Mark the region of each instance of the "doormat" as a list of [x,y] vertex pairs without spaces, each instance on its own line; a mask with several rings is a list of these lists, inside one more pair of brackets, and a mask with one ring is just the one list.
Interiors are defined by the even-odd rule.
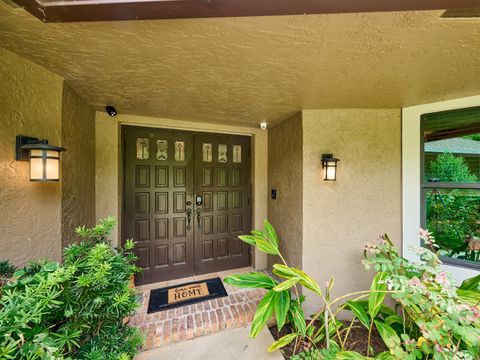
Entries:
[[227,296],[228,295],[221,279],[218,277],[210,279],[192,282],[151,290],[150,295],[147,313],[151,313],[174,308],[180,307]]

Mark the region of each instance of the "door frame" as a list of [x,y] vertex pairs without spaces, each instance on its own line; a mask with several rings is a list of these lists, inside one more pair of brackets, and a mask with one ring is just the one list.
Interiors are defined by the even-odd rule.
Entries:
[[[123,165],[123,141],[121,127],[130,125],[135,126],[161,128],[174,130],[249,136],[251,140],[251,183],[252,189],[251,222],[253,228],[263,228],[263,220],[267,217],[268,195],[267,163],[268,159],[268,131],[255,127],[213,124],[208,123],[156,118],[121,114],[112,119],[102,112],[97,112],[97,124],[96,128],[98,144],[96,157],[97,161],[96,167],[102,171],[97,180],[97,190],[100,194],[97,198],[97,217],[101,218],[110,215],[116,216],[119,223],[116,232],[113,236],[113,244],[121,244],[123,225],[124,186],[123,181],[124,170]],[[257,270],[267,269],[267,255],[256,249],[252,249],[251,266]],[[116,188],[116,197],[112,196],[112,192],[101,193],[105,186]],[[113,165],[108,154],[116,154],[119,163]],[[117,136],[110,136],[116,132]],[[116,173],[116,178],[111,174]]]

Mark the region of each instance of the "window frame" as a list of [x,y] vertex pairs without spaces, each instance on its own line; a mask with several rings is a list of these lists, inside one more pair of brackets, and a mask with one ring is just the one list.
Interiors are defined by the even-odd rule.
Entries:
[[[414,261],[419,261],[419,256],[410,246],[420,246],[419,230],[421,226],[421,205],[422,201],[421,184],[421,115],[431,113],[480,106],[480,95],[469,97],[406,107],[402,108],[402,255],[409,260]],[[442,265],[443,269],[451,273],[455,280],[459,283],[464,280],[480,274],[480,270],[470,267],[466,267],[453,261]]]
[[[480,182],[473,183],[455,182],[431,182],[425,181],[425,121],[425,117],[443,113],[455,113],[461,111],[472,109],[473,110],[478,107],[468,108],[454,109],[445,111],[421,114],[420,119],[420,197],[420,203],[421,227],[426,228],[427,219],[426,208],[426,194],[429,189],[455,189],[480,190]],[[452,258],[447,256],[440,256],[440,259],[446,264],[480,270],[480,262],[475,262],[468,260]]]

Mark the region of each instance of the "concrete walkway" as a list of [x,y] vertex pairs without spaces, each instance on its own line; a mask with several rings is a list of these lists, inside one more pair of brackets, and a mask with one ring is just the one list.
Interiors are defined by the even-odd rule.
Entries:
[[274,342],[273,338],[266,327],[257,338],[253,339],[249,338],[249,327],[240,328],[223,331],[215,334],[194,339],[194,340],[171,344],[161,348],[145,351],[136,356],[134,360],[162,360],[166,359],[171,360],[269,360],[283,360],[283,357],[279,351],[268,353],[266,349]]

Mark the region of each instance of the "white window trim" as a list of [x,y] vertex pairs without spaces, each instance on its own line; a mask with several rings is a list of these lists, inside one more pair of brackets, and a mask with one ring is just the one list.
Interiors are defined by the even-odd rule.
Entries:
[[[403,255],[408,259],[414,261],[418,261],[418,256],[409,249],[410,245],[420,246],[419,231],[421,224],[421,208],[420,203],[421,199],[420,168],[421,164],[420,139],[420,118],[422,114],[457,109],[480,106],[480,96],[474,96],[465,98],[458,99],[408,107],[402,109],[402,195],[403,208],[402,210],[403,218]],[[449,265],[444,265],[445,269],[450,272],[459,283],[465,279],[478,275],[480,271],[464,267]]]

